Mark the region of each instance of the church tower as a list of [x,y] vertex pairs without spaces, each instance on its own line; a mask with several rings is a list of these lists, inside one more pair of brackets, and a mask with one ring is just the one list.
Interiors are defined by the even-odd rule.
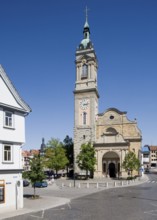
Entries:
[[[75,102],[74,117],[74,147],[75,159],[79,152],[82,144],[90,142],[93,143],[95,142],[96,134],[96,119],[98,112],[98,100],[99,96],[97,88],[97,76],[98,64],[97,59],[93,45],[90,39],[90,30],[88,22],[87,11],[86,9],[86,19],[83,31],[83,39],[77,49],[75,54],[76,58],[75,62],[76,68],[76,77],[74,95]],[[75,172],[78,172],[77,167]]]

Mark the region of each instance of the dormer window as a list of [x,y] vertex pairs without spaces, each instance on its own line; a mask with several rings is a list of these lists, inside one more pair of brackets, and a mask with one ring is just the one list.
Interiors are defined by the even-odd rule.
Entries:
[[88,76],[88,66],[85,64],[83,64],[82,68],[82,72],[81,79],[87,78]]

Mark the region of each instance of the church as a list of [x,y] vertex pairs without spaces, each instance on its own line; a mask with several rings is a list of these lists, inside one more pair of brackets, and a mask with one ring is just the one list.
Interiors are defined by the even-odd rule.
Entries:
[[[112,178],[122,176],[127,176],[127,172],[122,168],[122,164],[126,154],[130,151],[134,152],[138,158],[141,146],[142,137],[140,129],[138,128],[136,120],[132,121],[127,118],[127,111],[121,111],[115,108],[110,108],[102,113],[98,112],[99,99],[99,95],[97,82],[98,72],[98,62],[94,48],[92,43],[90,39],[90,28],[88,22],[88,18],[86,14],[86,19],[83,30],[83,38],[81,42],[76,50],[75,58],[76,72],[76,77],[74,93],[74,148],[75,160],[80,151],[80,148],[82,144],[90,142],[94,146],[96,154],[95,154],[97,162],[94,173],[94,177],[108,177]],[[80,173],[81,172],[75,163],[75,173]]]

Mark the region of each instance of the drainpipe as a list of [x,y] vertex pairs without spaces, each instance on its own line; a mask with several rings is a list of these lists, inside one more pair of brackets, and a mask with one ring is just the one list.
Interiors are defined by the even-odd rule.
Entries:
[[16,211],[18,208],[18,188],[20,185],[20,181],[17,181],[15,185],[15,191],[16,205]]

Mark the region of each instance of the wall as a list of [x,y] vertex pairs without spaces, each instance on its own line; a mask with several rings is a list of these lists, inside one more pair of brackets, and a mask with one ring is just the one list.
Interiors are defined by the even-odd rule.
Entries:
[[[5,180],[5,203],[1,203],[0,206],[0,213],[2,209],[3,212],[4,211],[8,209],[18,209],[23,208],[23,186],[22,175],[20,173],[8,174],[10,173],[6,174],[0,174],[0,180],[6,179]],[[18,187],[17,184],[18,180],[20,183],[20,185]]]
[[13,117],[14,125],[13,129],[7,128],[4,127],[4,112],[2,108],[0,108],[0,140],[7,141],[24,143],[25,141],[25,119],[22,113],[16,112],[15,110]]

